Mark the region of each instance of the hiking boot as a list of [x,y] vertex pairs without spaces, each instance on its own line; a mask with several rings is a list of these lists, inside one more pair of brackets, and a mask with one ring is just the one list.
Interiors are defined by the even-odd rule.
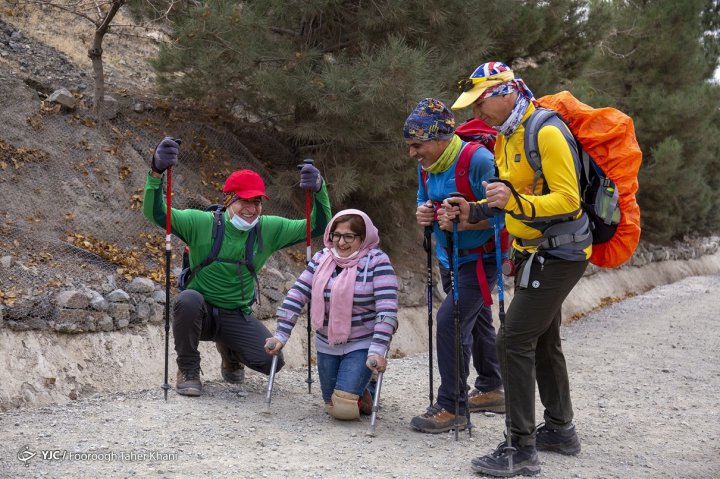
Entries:
[[232,350],[224,344],[216,341],[216,347],[221,356],[222,361],[221,364],[221,375],[226,382],[233,384],[239,384],[243,382],[245,378],[244,366],[235,356]]
[[536,444],[537,450],[554,452],[566,455],[577,455],[581,450],[581,443],[576,433],[574,423],[562,429],[549,429],[545,424],[541,424],[536,431]]
[[483,392],[476,389],[473,389],[468,398],[470,412],[491,412],[501,414],[505,413],[505,398],[504,391],[501,387],[491,391]]
[[188,396],[200,396],[202,389],[202,384],[200,378],[200,367],[195,368],[185,369],[178,369],[176,379],[176,390],[177,394]]
[[467,419],[464,415],[456,416],[441,407],[436,403],[428,408],[424,414],[412,418],[411,423],[411,427],[422,432],[431,433],[439,433],[449,431],[458,428],[458,430],[464,430],[467,425]]
[[[523,446],[515,445],[512,450],[506,450],[507,441],[503,441],[498,446],[494,452],[488,455],[476,458],[471,461],[471,466],[474,471],[488,476],[499,477],[512,477],[520,475],[529,476],[536,475],[540,473],[541,468],[537,453],[536,446]],[[509,463],[509,458],[512,456],[513,461],[512,470],[510,470]]]
[[366,388],[363,394],[358,401],[358,405],[360,413],[364,415],[371,415],[372,413],[373,402],[373,398],[369,390]]

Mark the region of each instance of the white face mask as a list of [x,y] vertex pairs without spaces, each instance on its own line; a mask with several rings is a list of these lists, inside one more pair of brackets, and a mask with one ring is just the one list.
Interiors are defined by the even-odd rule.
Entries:
[[359,252],[359,250],[357,250],[351,254],[347,256],[340,256],[337,251],[335,247],[331,248],[331,252],[335,257],[345,259],[350,259],[356,256]]
[[237,214],[233,214],[232,218],[230,220],[232,225],[236,228],[241,231],[248,231],[254,227],[259,221],[259,216],[254,219],[250,224],[244,220]]

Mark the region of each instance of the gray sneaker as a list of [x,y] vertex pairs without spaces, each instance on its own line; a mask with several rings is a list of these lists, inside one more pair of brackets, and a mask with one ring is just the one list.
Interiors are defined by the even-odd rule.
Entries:
[[548,451],[573,456],[579,454],[581,450],[581,443],[576,433],[574,423],[562,429],[549,429],[545,424],[541,424],[536,431],[536,448],[540,451]]

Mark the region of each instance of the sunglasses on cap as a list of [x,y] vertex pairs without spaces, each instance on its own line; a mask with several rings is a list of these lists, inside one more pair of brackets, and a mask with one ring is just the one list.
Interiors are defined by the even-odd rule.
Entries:
[[505,78],[497,76],[492,76],[490,77],[466,78],[458,80],[457,85],[457,89],[462,93],[467,92],[473,89],[476,85],[487,82],[493,82],[494,84],[498,84],[503,83],[512,79],[512,77],[508,78]]

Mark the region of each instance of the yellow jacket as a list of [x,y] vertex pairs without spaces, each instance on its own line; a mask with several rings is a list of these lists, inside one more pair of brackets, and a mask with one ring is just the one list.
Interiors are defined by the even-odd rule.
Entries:
[[[533,192],[532,185],[535,172],[526,157],[524,146],[525,121],[535,110],[535,106],[530,103],[521,124],[509,138],[499,133],[495,147],[495,157],[500,179],[509,181],[521,197],[520,205],[512,194],[505,208],[507,230],[513,237],[527,240],[541,238],[544,234],[536,227],[530,225],[535,222],[564,216],[575,219],[581,216],[578,178],[572,151],[563,134],[557,126],[545,124],[538,132],[538,147],[542,160],[543,175],[550,192],[543,195],[543,178],[539,179]],[[516,240],[513,247],[522,251],[533,252],[538,248],[534,246],[523,247]],[[583,249],[588,259],[592,251],[592,244]],[[534,208],[534,221],[530,219]]]

